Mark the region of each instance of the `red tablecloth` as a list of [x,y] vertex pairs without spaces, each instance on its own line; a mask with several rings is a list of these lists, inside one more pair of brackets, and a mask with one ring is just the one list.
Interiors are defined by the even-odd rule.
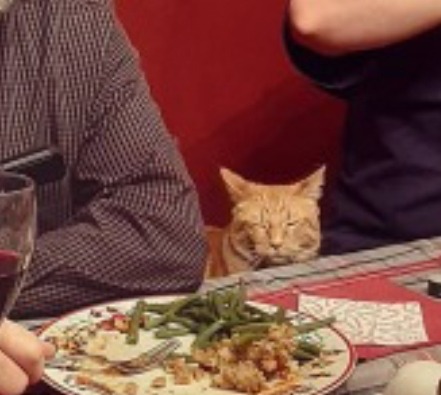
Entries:
[[356,276],[337,281],[335,280],[318,284],[300,287],[290,287],[270,293],[256,295],[253,300],[277,305],[296,310],[298,295],[301,292],[324,297],[343,298],[360,301],[395,302],[403,302],[416,301],[420,303],[423,313],[424,321],[429,341],[423,344],[422,343],[409,346],[356,346],[357,353],[360,358],[369,359],[381,357],[396,352],[418,347],[441,343],[441,302],[403,287],[394,283],[386,277],[380,275],[366,277]]

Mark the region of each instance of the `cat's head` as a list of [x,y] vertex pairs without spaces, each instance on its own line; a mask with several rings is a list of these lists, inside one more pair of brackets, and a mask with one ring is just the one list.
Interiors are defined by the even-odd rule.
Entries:
[[233,205],[231,222],[229,229],[229,237],[234,249],[254,262],[253,266],[266,266],[303,261],[315,257],[320,246],[321,237],[319,217],[320,213],[318,202],[322,194],[322,188],[324,181],[325,168],[322,167],[305,178],[292,184],[280,185],[269,185],[252,182],[225,168],[221,168],[221,174]]

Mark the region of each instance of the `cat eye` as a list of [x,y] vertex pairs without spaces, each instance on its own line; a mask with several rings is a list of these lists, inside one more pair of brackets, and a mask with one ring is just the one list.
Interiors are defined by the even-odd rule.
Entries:
[[291,221],[286,223],[287,227],[297,227],[300,223],[300,221]]
[[309,240],[307,241],[303,241],[299,243],[299,248],[301,249],[305,249],[305,250],[310,248],[314,246],[316,244],[313,241]]

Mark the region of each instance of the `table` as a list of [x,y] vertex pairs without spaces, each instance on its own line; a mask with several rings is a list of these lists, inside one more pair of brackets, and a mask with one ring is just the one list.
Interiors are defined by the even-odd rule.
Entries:
[[[249,296],[280,290],[290,285],[299,285],[322,281],[343,279],[355,275],[367,275],[387,270],[391,279],[399,284],[418,292],[426,292],[427,278],[435,272],[441,273],[441,238],[435,238],[422,240],[344,255],[324,257],[304,263],[252,272],[243,273],[219,279],[211,279],[204,282],[200,290],[205,291],[234,286],[240,278],[246,283]],[[335,394],[371,395],[378,394],[403,362],[419,359],[423,356],[433,358],[441,361],[441,344],[434,346],[398,353],[385,357],[358,364],[351,378]],[[403,269],[416,266],[420,262],[433,261],[440,258],[435,264],[424,265],[417,271]],[[41,320],[24,323],[29,326],[41,324]],[[37,392],[43,394],[51,393],[51,390],[41,389]],[[439,305],[441,314],[441,299]]]

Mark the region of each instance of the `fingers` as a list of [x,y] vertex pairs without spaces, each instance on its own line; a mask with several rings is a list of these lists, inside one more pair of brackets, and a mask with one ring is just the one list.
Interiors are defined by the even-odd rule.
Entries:
[[46,342],[41,342],[43,350],[43,355],[45,360],[48,360],[53,358],[56,352],[55,346],[51,344]]
[[29,379],[26,373],[9,358],[4,354],[0,350],[0,394],[5,395],[17,395],[22,393],[26,388],[29,384]]
[[[44,346],[40,340],[35,335],[24,328],[7,320],[0,324],[0,350],[3,354],[5,366],[12,370],[11,366],[14,362],[17,366],[17,369],[21,369],[23,375],[28,377],[27,381],[31,384],[35,383],[42,377],[45,353],[51,354],[50,346]],[[18,385],[22,385],[22,376],[15,372],[17,375]],[[9,358],[10,364],[5,362]],[[12,381],[9,377],[8,381]]]

